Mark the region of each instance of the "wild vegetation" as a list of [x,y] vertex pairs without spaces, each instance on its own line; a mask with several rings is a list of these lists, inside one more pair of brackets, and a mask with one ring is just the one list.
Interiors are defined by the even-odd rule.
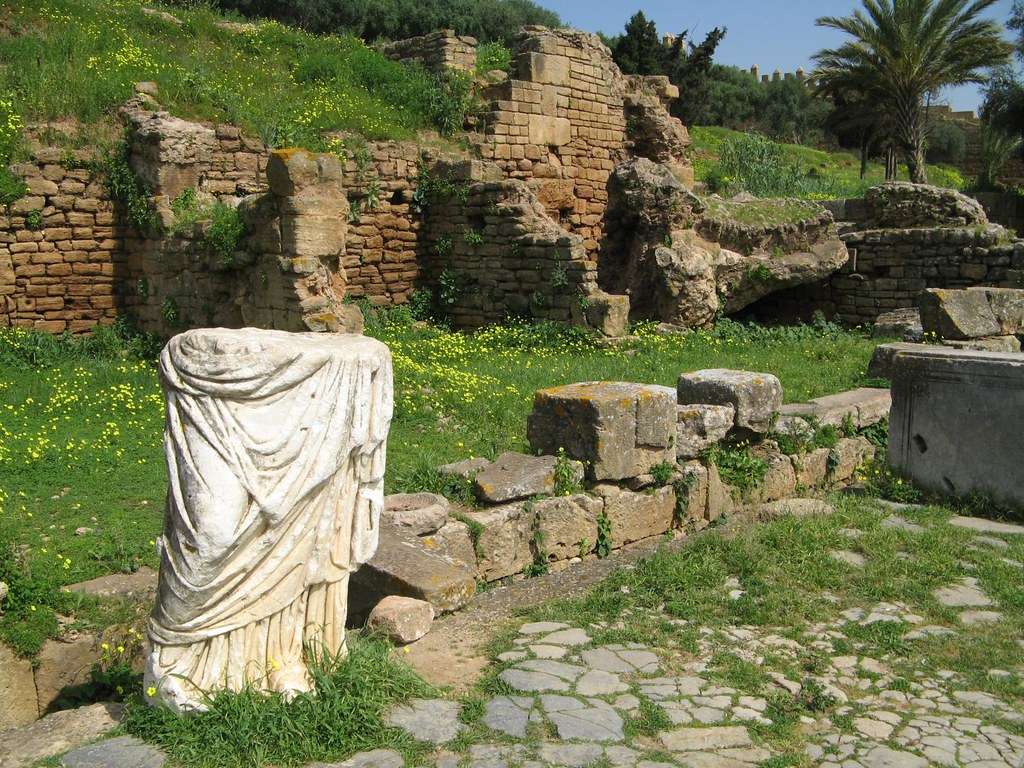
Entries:
[[[693,143],[691,148],[696,178],[706,184],[710,191],[729,196],[743,190],[762,197],[790,197],[814,200],[861,196],[869,188],[886,180],[885,166],[876,162],[868,163],[861,176],[861,160],[853,153],[841,151],[830,152],[801,145],[776,143],[765,137],[717,127],[693,127],[690,132]],[[961,173],[951,166],[933,165],[927,167],[932,184],[963,190],[968,183]],[[900,166],[897,178],[908,179],[908,172],[905,166]]]
[[[162,449],[163,405],[153,361],[158,342],[117,327],[83,338],[57,337],[17,330],[0,330],[0,508],[0,544],[8,554],[0,579],[13,586],[0,623],[0,639],[31,655],[45,638],[57,633],[56,611],[85,615],[58,587],[104,574],[156,565],[153,542],[160,529],[165,482]],[[583,332],[558,326],[515,324],[459,334],[440,327],[413,327],[407,310],[395,310],[372,320],[368,332],[390,344],[396,373],[396,413],[390,442],[387,483],[389,492],[443,490],[435,466],[473,456],[493,457],[505,450],[526,450],[525,423],[535,390],[552,385],[598,379],[638,381],[672,385],[681,371],[720,366],[776,372],[794,401],[854,387],[862,380],[874,342],[864,334],[827,325],[766,329],[723,320],[715,330],[660,337],[648,326],[639,327],[636,344],[608,349]]]
[[66,129],[77,128],[80,143],[92,144],[98,135],[108,134],[117,108],[132,95],[134,82],[155,81],[160,88],[160,102],[177,116],[236,123],[272,146],[293,145],[324,149],[330,132],[350,132],[369,138],[408,138],[418,131],[433,128],[448,133],[460,127],[472,104],[467,77],[433,75],[419,68],[392,62],[351,34],[318,36],[271,21],[240,31],[216,26],[224,18],[204,6],[173,9],[183,23],[181,28],[142,13],[140,3],[123,0],[14,0],[0,9],[0,18],[6,31],[0,37],[0,94],[7,94],[0,106],[0,161],[16,156],[23,125],[49,121],[62,126],[42,138],[65,142]]

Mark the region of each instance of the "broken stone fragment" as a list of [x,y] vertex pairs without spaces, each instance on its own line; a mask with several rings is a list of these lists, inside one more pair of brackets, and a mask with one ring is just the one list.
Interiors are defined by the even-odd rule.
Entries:
[[533,411],[528,420],[528,438],[532,449],[540,453],[554,454],[563,448],[567,455],[586,464],[588,477],[594,480],[621,480],[648,473],[655,465],[675,462],[676,402],[671,388],[624,382],[590,382],[539,390],[535,395]]
[[419,536],[435,533],[447,522],[449,503],[447,499],[437,494],[423,492],[412,494],[395,494],[385,497],[384,516],[393,523]]
[[771,374],[723,369],[708,369],[680,375],[678,386],[678,399],[680,404],[699,404],[730,405],[735,408],[734,426],[739,430],[763,435],[770,429],[774,416],[782,406],[782,387],[778,378]]
[[372,610],[366,624],[370,630],[381,632],[397,645],[406,645],[424,637],[430,630],[435,613],[433,606],[428,602],[412,598],[394,595],[383,598]]
[[437,468],[438,473],[444,476],[451,476],[461,478],[465,480],[471,480],[477,473],[486,468],[492,463],[488,460],[483,458],[471,458],[456,462],[442,465]]
[[932,333],[943,339],[963,340],[1000,335],[1000,324],[984,292],[937,289],[928,289],[919,296],[922,323],[925,333]]
[[574,302],[572,306],[572,317],[575,324],[594,329],[609,338],[617,338],[627,335],[629,328],[630,301],[627,295],[613,295],[602,292],[585,296],[581,302]]
[[676,453],[678,458],[683,460],[696,458],[706,449],[724,439],[732,428],[735,420],[735,407],[731,405],[690,404],[677,407],[677,440]]
[[[553,494],[556,490],[556,471],[558,460],[555,455],[539,456],[531,456],[509,452],[503,454],[494,462],[477,474],[474,479],[474,491],[480,500],[490,503],[501,503],[543,494]],[[573,461],[569,463],[570,484],[575,484],[583,479],[583,467],[579,462]]]
[[357,620],[365,620],[372,608],[387,595],[399,595],[429,601],[437,613],[457,610],[470,601],[475,591],[475,580],[473,572],[463,565],[425,546],[422,540],[411,533],[388,522],[381,521],[379,545],[376,554],[351,576],[350,600],[350,615]]

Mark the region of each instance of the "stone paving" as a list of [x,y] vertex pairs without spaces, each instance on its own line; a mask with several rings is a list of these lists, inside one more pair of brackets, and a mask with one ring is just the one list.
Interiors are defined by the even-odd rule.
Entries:
[[[826,768],[923,768],[933,766],[973,768],[1023,768],[1024,714],[992,692],[978,690],[958,671],[917,668],[913,644],[967,633],[972,623],[1004,621],[999,604],[969,575],[932,591],[935,600],[952,610],[950,626],[929,623],[910,606],[895,600],[847,608],[830,592],[820,597],[834,607],[828,620],[794,627],[712,626],[671,618],[659,608],[623,612],[615,624],[580,626],[548,621],[523,624],[495,662],[496,681],[477,718],[451,699],[414,699],[388,712],[387,722],[432,748],[423,765],[439,768],[736,768],[798,764]],[[70,768],[160,768],[163,754],[129,737],[120,737],[66,753],[61,764]],[[672,640],[662,649],[631,642],[604,642],[600,639],[652,621],[676,627],[697,643],[684,653]],[[401,768],[404,758],[396,751],[382,749],[358,754],[343,762],[311,765],[306,768]],[[1024,532],[1020,526],[954,517],[952,524],[998,540]],[[901,632],[907,652],[885,654],[859,638],[878,629]],[[913,508],[892,509],[886,524],[914,537],[927,527],[904,518]],[[855,573],[864,568],[870,556],[839,549],[830,554]],[[1024,664],[1012,669],[988,669],[988,677],[1013,682],[1024,678]],[[734,600],[745,594],[739,579],[731,577],[722,583],[723,594]],[[749,674],[729,676],[723,669],[723,658],[744,666]],[[862,534],[853,527],[842,532],[852,543]],[[999,546],[977,540],[974,545],[998,551]]]

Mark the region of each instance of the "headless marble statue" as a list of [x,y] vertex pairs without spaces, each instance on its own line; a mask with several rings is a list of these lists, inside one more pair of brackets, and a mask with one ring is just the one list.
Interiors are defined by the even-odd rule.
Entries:
[[158,594],[149,625],[150,652],[146,664],[144,689],[151,703],[162,703],[179,712],[203,710],[210,692],[248,687],[293,696],[310,688],[305,652],[310,649],[336,656],[345,654],[345,625],[349,574],[373,555],[377,546],[387,437],[393,406],[391,358],[386,345],[362,336],[253,330],[199,329],[174,336],[161,354],[160,373],[166,399],[165,449],[169,479]]

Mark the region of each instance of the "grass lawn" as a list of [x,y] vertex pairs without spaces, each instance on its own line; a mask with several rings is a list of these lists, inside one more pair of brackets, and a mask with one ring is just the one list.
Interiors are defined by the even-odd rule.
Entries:
[[[156,562],[153,542],[161,526],[166,477],[162,451],[163,404],[151,351],[127,354],[109,331],[89,341],[63,341],[9,330],[0,332],[0,510],[0,579],[13,587],[0,622],[0,637],[24,653],[32,654],[45,637],[57,633],[56,610],[91,621],[89,607],[58,591],[59,586]],[[583,333],[554,326],[511,325],[462,334],[385,318],[367,330],[391,346],[396,373],[396,411],[389,443],[388,492],[440,489],[436,465],[473,456],[493,457],[505,450],[526,451],[525,422],[536,389],[573,382],[606,379],[673,385],[681,372],[713,366],[774,372],[783,380],[787,401],[800,401],[860,385],[875,342],[864,334],[831,326],[764,329],[723,320],[715,330],[668,337],[641,327],[638,342],[622,347],[601,347]]]

